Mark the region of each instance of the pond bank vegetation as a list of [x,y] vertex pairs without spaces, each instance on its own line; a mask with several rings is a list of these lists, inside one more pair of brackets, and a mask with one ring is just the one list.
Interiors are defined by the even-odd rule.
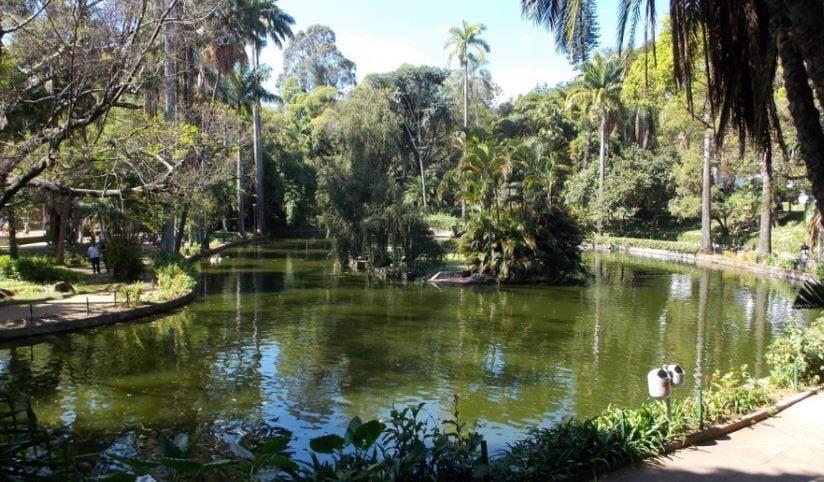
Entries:
[[824,356],[824,317],[803,328],[793,325],[769,347],[766,357],[771,368],[770,377],[757,381],[743,368],[724,374],[717,373],[705,378],[702,390],[672,403],[672,418],[668,420],[663,404],[650,401],[637,408],[609,407],[590,420],[571,418],[551,427],[535,428],[501,452],[488,454],[485,442],[470,423],[461,419],[457,395],[450,420],[423,420],[420,414],[423,405],[391,410],[389,419],[364,421],[355,417],[343,434],[331,434],[311,439],[309,454],[297,454],[290,446],[292,435],[283,429],[248,429],[237,443],[221,439],[207,429],[195,435],[169,433],[162,429],[142,433],[127,451],[111,448],[95,454],[80,453],[69,430],[51,430],[40,425],[24,394],[16,393],[14,385],[2,384],[4,410],[0,417],[0,439],[9,448],[0,455],[0,473],[14,481],[32,477],[47,480],[67,479],[133,480],[150,475],[156,480],[510,480],[580,480],[644,458],[659,456],[669,444],[709,425],[726,422],[772,405],[780,396],[821,382],[824,371],[820,361]]

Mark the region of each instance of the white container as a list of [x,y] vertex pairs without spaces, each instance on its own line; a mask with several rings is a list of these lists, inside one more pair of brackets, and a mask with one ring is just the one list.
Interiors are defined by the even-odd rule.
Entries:
[[670,397],[670,377],[666,370],[659,368],[651,370],[648,374],[648,388],[650,397],[657,400],[663,400]]
[[671,384],[676,387],[680,386],[684,383],[685,379],[685,373],[683,369],[678,365],[672,364],[665,367],[671,379]]

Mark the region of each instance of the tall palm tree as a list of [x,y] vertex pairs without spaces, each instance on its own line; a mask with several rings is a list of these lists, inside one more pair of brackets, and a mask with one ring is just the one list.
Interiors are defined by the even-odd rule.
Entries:
[[[274,102],[280,100],[276,95],[264,88],[263,83],[269,76],[269,68],[264,68],[254,71],[241,64],[222,78],[220,83],[215,87],[215,94],[221,101],[235,110],[239,120],[241,121],[252,112],[252,107],[258,99],[267,102]],[[236,161],[236,174],[235,184],[238,222],[238,230],[241,235],[245,235],[245,210],[244,205],[242,144],[239,137]]]
[[[720,142],[729,125],[737,128],[742,139],[748,136],[761,148],[767,149],[770,138],[769,110],[773,101],[773,84],[778,61],[781,65],[791,113],[817,207],[824,212],[824,130],[819,121],[824,103],[824,31],[824,4],[818,0],[751,0],[729,1],[699,0],[671,0],[669,12],[673,31],[674,73],[679,83],[684,86],[690,104],[694,64],[702,62],[708,76],[707,89],[712,111],[716,113],[716,139]],[[581,35],[571,26],[581,18],[579,5],[587,0],[521,0],[523,15],[555,32],[561,40],[558,45],[563,49]],[[628,24],[631,38],[638,20],[643,16],[645,33],[654,35],[656,14],[654,0],[625,0],[619,3],[618,39],[621,43]]]
[[[260,70],[260,52],[267,44],[267,40],[271,40],[277,47],[282,48],[284,39],[293,37],[291,27],[294,23],[294,19],[278,7],[275,0],[230,0],[230,11],[239,35],[252,49],[252,65],[255,72]],[[258,232],[266,232],[266,227],[264,178],[265,180],[265,169],[263,161],[260,112],[260,100],[259,96],[252,104],[253,130],[253,147],[256,170],[256,196],[257,200],[255,212],[256,228]]]
[[445,49],[451,48],[448,57],[448,62],[451,62],[454,57],[457,57],[459,62],[463,69],[464,77],[463,87],[464,113],[463,126],[465,130],[468,126],[469,70],[470,63],[477,65],[482,64],[486,54],[490,52],[490,47],[486,41],[479,37],[487,28],[482,24],[469,24],[463,19],[461,26],[452,27],[449,31],[449,36],[444,46]]
[[620,95],[622,86],[623,72],[623,65],[618,57],[605,58],[599,54],[595,54],[591,60],[583,64],[581,73],[578,78],[577,83],[569,92],[566,101],[566,107],[570,110],[579,109],[587,113],[593,114],[599,119],[599,130],[600,140],[599,163],[598,205],[597,230],[600,235],[602,228],[604,189],[606,162],[607,125],[609,118],[619,111],[621,107]]

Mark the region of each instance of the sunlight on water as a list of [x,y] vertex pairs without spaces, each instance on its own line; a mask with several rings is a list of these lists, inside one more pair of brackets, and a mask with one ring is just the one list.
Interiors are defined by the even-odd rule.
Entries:
[[328,432],[341,433],[351,417],[386,418],[391,408],[426,403],[423,413],[432,425],[453,417],[455,396],[462,420],[476,422],[494,450],[519,437],[529,427],[550,424],[570,415],[589,417],[610,404],[629,407],[646,400],[645,375],[650,368],[669,361],[678,362],[689,372],[686,394],[706,374],[747,364],[759,375],[766,373],[763,357],[766,347],[787,322],[804,321],[811,314],[791,310],[793,286],[761,278],[657,261],[594,254],[588,258],[591,277],[587,286],[563,287],[533,286],[439,287],[419,282],[385,284],[335,269],[322,242],[287,241],[229,251],[221,264],[204,265],[198,300],[185,309],[156,319],[48,338],[35,345],[0,349],[0,372],[31,392],[37,413],[47,424],[70,426],[80,435],[114,437],[126,429],[137,426],[189,430],[203,423],[225,437],[235,437],[245,427],[264,424],[284,427],[296,433],[298,449],[307,446],[309,438]]

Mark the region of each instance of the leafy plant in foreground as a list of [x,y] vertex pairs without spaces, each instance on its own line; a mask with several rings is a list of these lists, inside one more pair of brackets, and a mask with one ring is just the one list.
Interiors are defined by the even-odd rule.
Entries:
[[788,326],[783,336],[779,338],[769,346],[766,357],[768,363],[771,367],[771,379],[777,385],[783,387],[789,387],[793,385],[796,376],[800,385],[814,385],[820,383],[824,377],[824,318],[818,318],[805,329],[794,324]]

